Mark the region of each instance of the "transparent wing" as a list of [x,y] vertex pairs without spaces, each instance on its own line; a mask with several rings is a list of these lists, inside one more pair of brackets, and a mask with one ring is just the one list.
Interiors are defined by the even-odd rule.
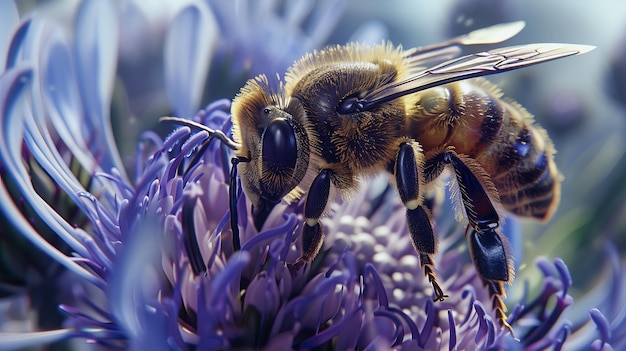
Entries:
[[501,48],[489,51],[472,54],[450,60],[413,74],[408,79],[401,81],[392,81],[377,88],[361,98],[346,102],[352,105],[342,107],[356,110],[367,110],[379,104],[392,100],[396,98],[436,86],[470,78],[495,74],[536,64],[569,56],[585,53],[595,48],[594,46],[567,44],[540,43]]
[[406,50],[404,53],[405,60],[412,69],[425,68],[454,58],[460,56],[461,50],[458,46],[464,46],[482,44],[492,44],[504,41],[514,36],[524,28],[525,24],[522,20],[517,22],[504,23],[476,30],[466,34],[438,43],[426,46],[418,47]]

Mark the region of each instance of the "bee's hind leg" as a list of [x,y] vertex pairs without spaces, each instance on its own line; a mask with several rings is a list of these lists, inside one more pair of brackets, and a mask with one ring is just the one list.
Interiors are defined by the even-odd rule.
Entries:
[[433,256],[436,252],[437,244],[435,234],[433,230],[429,211],[425,207],[423,201],[423,192],[424,178],[423,174],[424,156],[422,151],[418,143],[414,141],[410,141],[401,144],[394,165],[394,172],[397,188],[402,201],[407,209],[406,214],[408,227],[413,244],[418,253],[421,265],[433,288],[435,297],[434,301],[442,301],[447,297],[444,293],[438,282],[434,269],[434,263]]
[[464,208],[469,222],[468,239],[470,254],[477,271],[486,286],[493,301],[493,307],[500,325],[512,332],[512,327],[508,324],[506,314],[507,308],[503,301],[506,295],[504,289],[503,283],[511,281],[513,277],[512,262],[507,252],[508,240],[497,231],[500,224],[500,218],[492,202],[498,200],[497,191],[486,172],[479,163],[470,157],[457,155],[454,151],[448,150],[430,160],[439,159],[453,167],[455,176],[458,183]]

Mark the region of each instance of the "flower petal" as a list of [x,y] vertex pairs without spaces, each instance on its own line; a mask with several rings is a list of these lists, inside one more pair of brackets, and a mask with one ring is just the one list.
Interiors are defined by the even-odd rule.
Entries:
[[115,269],[112,269],[108,287],[109,304],[118,324],[123,328],[135,346],[144,345],[162,345],[161,350],[166,343],[166,317],[160,308],[151,308],[158,301],[160,288],[160,265],[162,236],[156,220],[152,219],[146,219],[136,224],[133,235],[128,237],[119,251],[115,259]]
[[262,244],[289,234],[295,228],[297,219],[294,214],[288,214],[285,222],[281,225],[261,232],[244,242],[241,248],[242,251],[251,251],[257,248],[261,247]]
[[74,156],[85,169],[91,172],[99,170],[99,162],[89,150],[89,139],[92,132],[88,129],[91,125],[84,122],[84,114],[72,58],[71,49],[61,29],[56,27],[48,32],[44,45],[41,66],[41,93],[44,105],[42,109],[54,125],[55,130]]
[[37,26],[31,24],[34,22],[39,22],[37,21],[33,21],[30,19],[25,19],[19,26],[12,37],[10,42],[6,50],[6,60],[5,69],[7,69],[15,66],[19,60],[26,44],[29,40],[27,38],[31,37],[35,31],[30,29]]
[[450,336],[449,345],[449,351],[452,351],[456,349],[457,336],[456,331],[456,327],[452,310],[448,308],[448,323],[450,327],[449,332]]
[[19,15],[14,1],[2,1],[0,4],[0,72],[4,71],[5,63],[5,58],[7,58],[7,54],[10,42],[15,29],[19,22]]
[[554,260],[554,264],[558,272],[561,279],[560,279],[563,285],[562,289],[562,293],[561,297],[565,297],[567,293],[568,288],[572,285],[572,277],[567,266],[563,260],[559,258],[558,258]]
[[0,350],[20,350],[43,345],[50,344],[64,340],[71,336],[73,332],[71,329],[57,329],[59,330],[41,331],[43,332],[16,333],[4,332],[0,333]]
[[364,275],[371,274],[374,284],[374,288],[377,293],[379,306],[385,308],[389,308],[389,302],[384,285],[379,276],[376,270],[373,265],[369,263],[365,265]]
[[167,34],[165,45],[165,76],[169,99],[175,113],[179,116],[188,118],[193,117],[200,105],[206,78],[215,46],[218,39],[218,30],[216,21],[212,14],[203,3],[199,2],[188,6],[175,17]]
[[97,145],[106,146],[101,163],[103,169],[107,171],[114,167],[120,170],[125,169],[118,153],[110,122],[110,104],[115,74],[118,49],[118,26],[116,12],[112,2],[104,0],[82,1],[76,15],[74,24],[75,46],[74,52],[80,93],[84,106],[84,111],[90,131],[94,131],[99,134],[95,135]]
[[[37,194],[32,185],[28,181],[29,177],[24,167],[21,154],[23,139],[23,127],[21,116],[27,115],[25,98],[23,98],[24,88],[29,86],[32,78],[32,71],[27,66],[13,69],[0,76],[0,102],[0,129],[4,135],[0,136],[0,162],[3,166],[6,173],[12,176],[16,187],[45,222],[75,250],[84,257],[88,254],[86,249],[74,238],[71,227]],[[101,283],[94,275],[83,268],[42,238],[34,229],[23,215],[12,199],[5,186],[4,179],[0,179],[0,198],[2,202],[1,210],[5,212],[7,218],[12,221],[13,226],[35,245],[65,266],[83,278],[97,285]]]
[[611,329],[610,325],[605,316],[597,309],[595,308],[590,310],[589,314],[591,318],[596,325],[597,328],[600,335],[600,339],[604,343],[611,341]]
[[332,338],[337,337],[341,339],[337,344],[346,345],[355,344],[358,333],[352,331],[359,331],[361,328],[363,312],[361,307],[355,310],[347,312],[348,315],[343,318],[338,322],[319,332],[315,335],[305,340],[298,346],[303,349],[313,349],[322,346],[330,341]]
[[[374,317],[385,317],[386,320],[376,323],[372,326],[377,333],[376,338],[380,340],[386,336],[391,340],[393,340],[393,345],[395,346],[401,344],[405,335],[404,328],[402,321],[398,315],[392,311],[385,309],[381,309],[374,311]],[[391,333],[386,330],[389,329],[388,322],[390,320],[395,328],[393,338],[387,336]],[[374,335],[364,335],[371,337]],[[374,321],[378,321],[375,318]]]
[[247,291],[244,303],[244,311],[248,309],[250,306],[254,306],[264,320],[269,320],[273,319],[280,305],[280,297],[278,288],[275,277],[269,275],[265,272],[260,272],[252,281],[246,290]]

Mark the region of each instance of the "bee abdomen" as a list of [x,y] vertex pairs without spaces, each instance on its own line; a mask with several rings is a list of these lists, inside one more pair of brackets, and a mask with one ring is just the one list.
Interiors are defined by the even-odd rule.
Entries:
[[521,216],[532,217],[542,220],[546,220],[550,218],[558,203],[560,195],[560,176],[554,167],[549,167],[544,171],[542,175],[537,181],[528,184],[516,191],[506,194],[500,196],[502,203],[508,210],[517,215]]
[[543,129],[535,125],[527,125],[518,130],[517,137],[510,140],[508,146],[503,148],[504,151],[500,153],[498,159],[509,165],[492,174],[492,179],[498,190],[502,205],[508,210],[517,215],[545,220],[549,218],[556,207],[560,196],[560,188],[561,176],[553,159],[554,149],[551,141]]
[[545,220],[550,217],[559,200],[561,177],[553,160],[554,148],[545,130],[534,124],[534,119],[522,106],[513,101],[502,97],[500,92],[494,85],[482,79],[454,83],[427,90],[417,95],[417,100],[409,128],[410,133],[428,150],[433,149],[440,145],[452,145],[457,153],[470,156],[480,163],[491,178],[498,191],[503,208],[517,215]]

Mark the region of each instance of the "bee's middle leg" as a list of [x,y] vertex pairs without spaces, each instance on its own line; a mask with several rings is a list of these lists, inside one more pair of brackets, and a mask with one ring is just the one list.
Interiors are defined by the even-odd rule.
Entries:
[[444,293],[438,282],[434,269],[435,264],[433,259],[437,246],[435,234],[432,227],[430,215],[423,202],[423,193],[424,177],[423,172],[424,160],[424,156],[418,143],[414,141],[410,141],[401,144],[395,161],[394,172],[397,188],[402,201],[406,208],[407,223],[411,238],[415,248],[418,253],[421,265],[433,288],[435,297],[434,301],[442,301],[447,297]]

